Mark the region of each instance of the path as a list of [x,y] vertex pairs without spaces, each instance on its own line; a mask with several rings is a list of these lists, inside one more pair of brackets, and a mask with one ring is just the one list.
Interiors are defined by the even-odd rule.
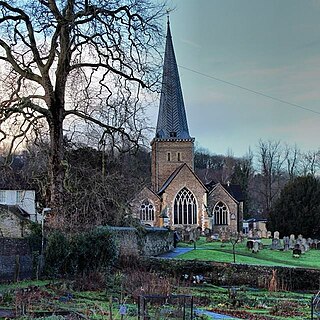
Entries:
[[179,247],[175,248],[171,251],[158,255],[158,257],[163,258],[173,258],[177,257],[177,256],[188,252],[194,249],[192,248],[188,248]]
[[226,315],[218,314],[210,311],[198,309],[196,310],[196,314],[204,314],[210,317],[212,318],[210,319],[217,319],[232,320],[236,320],[240,318],[236,318]]
[[[176,247],[178,248],[174,248],[172,251],[164,253],[158,256],[158,257],[170,259],[174,258],[180,255],[188,252],[194,249],[192,248],[188,248]],[[218,319],[231,320],[235,320],[238,318],[234,318],[230,316],[219,314],[209,311],[198,309],[196,311],[197,314],[204,314],[211,317],[211,319]]]

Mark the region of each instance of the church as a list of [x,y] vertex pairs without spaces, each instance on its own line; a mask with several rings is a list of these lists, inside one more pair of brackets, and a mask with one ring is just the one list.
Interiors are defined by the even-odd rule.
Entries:
[[151,144],[152,155],[151,168],[152,181],[150,187],[144,187],[135,197],[131,204],[133,216],[139,219],[142,224],[149,226],[167,226],[173,229],[190,228],[200,228],[203,232],[209,229],[212,233],[231,232],[242,232],[243,208],[243,197],[239,186],[227,184],[213,183],[205,185],[194,172],[194,146],[195,138],[190,136],[180,80],[174,50],[169,21],[168,22],[162,80],[162,85],[156,131]]

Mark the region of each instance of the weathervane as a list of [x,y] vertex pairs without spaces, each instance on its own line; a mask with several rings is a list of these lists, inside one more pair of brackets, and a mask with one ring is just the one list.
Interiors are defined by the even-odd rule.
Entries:
[[169,20],[170,16],[170,12],[173,11],[169,8],[166,9],[167,19],[167,23],[170,24],[170,18]]

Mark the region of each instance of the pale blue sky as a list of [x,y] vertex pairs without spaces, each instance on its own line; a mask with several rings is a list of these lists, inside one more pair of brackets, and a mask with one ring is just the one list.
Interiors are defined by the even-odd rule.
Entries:
[[[170,14],[171,28],[180,75],[188,119],[190,133],[200,145],[207,148],[214,153],[226,154],[230,148],[236,156],[243,156],[250,146],[253,150],[260,138],[264,140],[272,139],[298,145],[303,150],[315,150],[319,148],[319,134],[320,114],[309,112],[260,96],[248,92],[186,70],[184,67],[293,103],[320,112],[320,53],[320,0],[169,0],[169,6],[176,9]],[[157,106],[150,111],[153,127],[156,123]]]

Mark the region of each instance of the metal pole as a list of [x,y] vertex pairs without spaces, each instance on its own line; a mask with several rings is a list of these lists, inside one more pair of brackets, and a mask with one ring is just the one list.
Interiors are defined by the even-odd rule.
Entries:
[[193,296],[191,296],[191,320],[193,320]]

